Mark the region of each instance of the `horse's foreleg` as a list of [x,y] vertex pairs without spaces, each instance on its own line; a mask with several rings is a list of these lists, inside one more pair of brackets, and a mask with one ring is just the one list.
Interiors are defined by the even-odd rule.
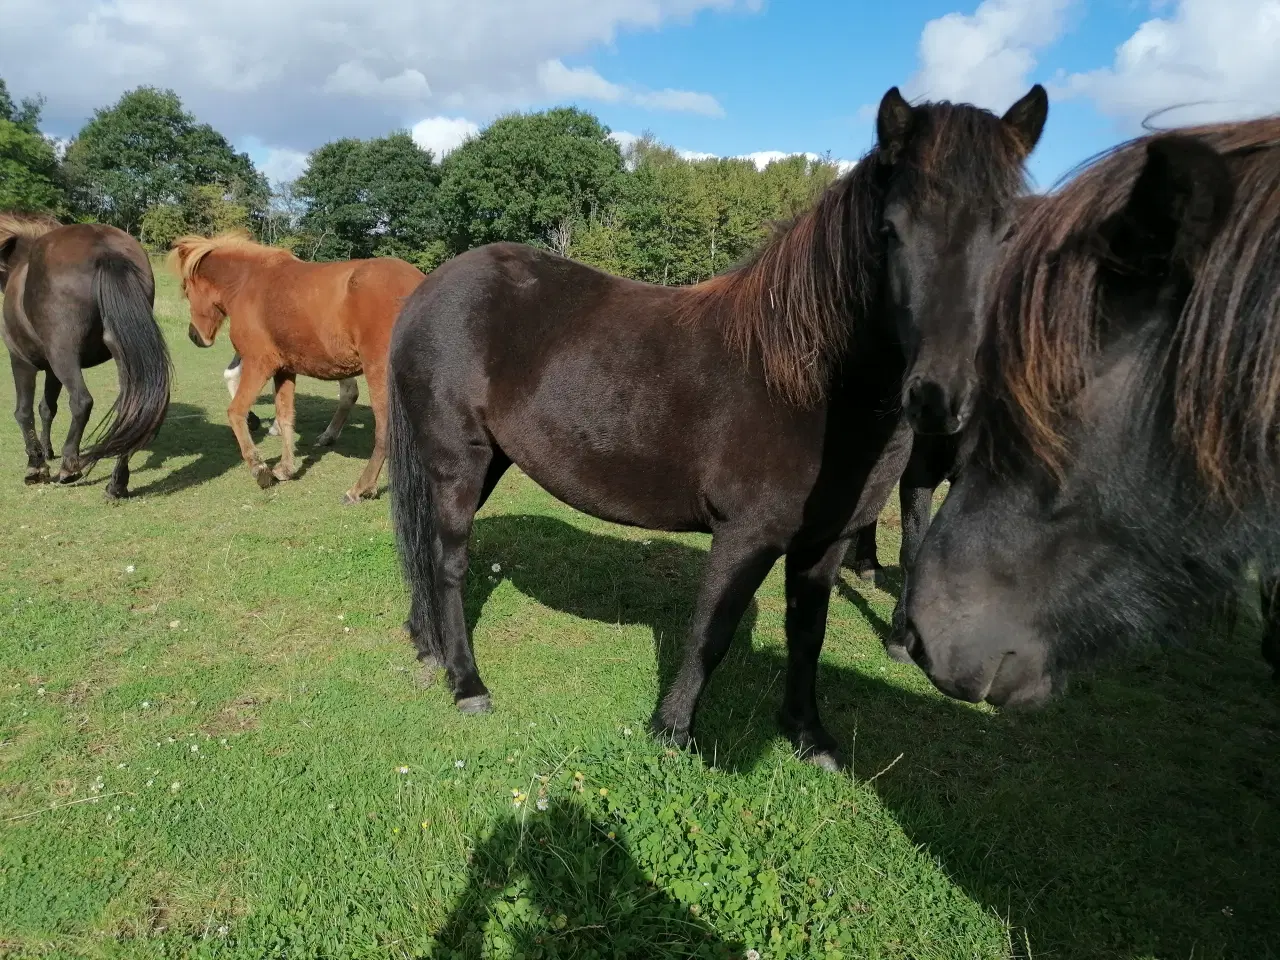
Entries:
[[51,370],[45,373],[45,381],[42,401],[39,408],[42,424],[42,430],[41,443],[45,458],[51,461],[54,455],[51,438],[52,424],[57,412],[59,399],[62,389],[62,383]]
[[227,411],[228,420],[239,446],[242,457],[261,488],[266,489],[274,483],[272,472],[263,462],[249,432],[247,417],[250,408],[272,372],[245,360],[241,366],[241,374],[237,389]]
[[703,578],[681,667],[675,680],[654,716],[652,725],[657,735],[668,737],[683,746],[689,742],[698,702],[712,673],[728,651],[735,632],[754,595],[780,553],[777,548],[761,543],[757,531],[716,531]]
[[825,635],[830,594],[847,544],[838,541],[823,550],[806,551],[788,554],[786,564],[786,632],[788,648],[788,666],[781,723],[800,756],[824,769],[837,770],[844,765],[835,739],[824,729],[820,719],[816,695],[816,679],[819,658]]
[[375,423],[375,439],[373,452],[364,470],[353,487],[344,494],[343,502],[349,505],[358,503],[360,499],[373,496],[376,492],[378,479],[385,460],[387,420],[386,375],[385,367],[375,367],[364,370],[370,391],[370,404],[373,411]]
[[11,366],[15,385],[16,403],[14,415],[23,437],[28,463],[24,483],[35,484],[48,480],[48,468],[44,451],[36,434],[34,416],[34,406],[37,369],[23,360],[11,355]]
[[276,421],[282,441],[283,449],[281,460],[273,471],[273,476],[278,480],[283,481],[292,480],[295,471],[294,458],[294,401],[296,378],[293,374],[277,373],[274,378],[276,394],[275,395]]
[[348,420],[350,413],[358,399],[359,393],[356,378],[352,377],[339,381],[339,398],[338,405],[328,426],[315,442],[315,447],[330,447],[337,441]]
[[902,587],[891,618],[891,633],[884,645],[889,656],[896,661],[910,664],[912,660],[903,642],[905,626],[905,603],[913,574],[915,560],[930,522],[932,502],[937,486],[921,485],[917,481],[904,477],[900,485],[900,507],[902,538],[899,559],[902,581]]

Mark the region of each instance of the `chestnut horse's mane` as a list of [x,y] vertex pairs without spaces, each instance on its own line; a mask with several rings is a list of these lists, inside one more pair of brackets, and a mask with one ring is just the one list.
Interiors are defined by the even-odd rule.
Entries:
[[0,212],[0,244],[15,236],[33,239],[44,235],[61,226],[59,221],[47,215]]
[[[1172,132],[1200,140],[1223,155],[1236,186],[1235,198],[1224,225],[1196,270],[1191,292],[1169,340],[1167,361],[1155,374],[1173,401],[1175,441],[1192,455],[1202,476],[1216,493],[1232,495],[1253,483],[1280,458],[1280,116],[1257,120],[1192,127]],[[993,283],[982,364],[1001,424],[1040,461],[1059,471],[1067,453],[1061,429],[1065,413],[1088,381],[1106,319],[1098,311],[1099,260],[1096,246],[1084,242],[1107,218],[1123,208],[1146,161],[1148,144],[1166,132],[1137,138],[1091,161],[1058,191],[1030,210],[1009,244]]]
[[[877,146],[823,192],[813,207],[777,229],[748,263],[686,289],[680,316],[687,322],[712,317],[722,326],[728,345],[744,356],[758,355],[769,387],[788,402],[808,407],[824,398],[832,373],[854,336],[870,322],[879,303],[886,243],[880,234],[887,171]],[[968,106],[939,102],[915,106],[911,143],[892,169],[894,182],[909,202],[942,195],[959,197],[979,207],[1001,208],[1027,188],[1022,164],[1028,151],[1011,126],[992,114]]]
[[289,250],[260,244],[253,240],[247,231],[239,229],[222,232],[211,237],[192,235],[184,236],[174,241],[166,263],[185,285],[195,274],[203,260],[215,250],[229,250],[240,254],[259,258],[265,261],[297,259]]

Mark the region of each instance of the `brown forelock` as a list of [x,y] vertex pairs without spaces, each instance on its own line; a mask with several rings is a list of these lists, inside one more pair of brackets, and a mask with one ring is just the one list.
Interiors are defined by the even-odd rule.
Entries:
[[[787,402],[808,407],[823,400],[833,369],[859,327],[869,322],[878,300],[885,246],[880,233],[886,176],[874,147],[852,170],[828,186],[813,207],[777,229],[748,263],[686,290],[680,316],[687,322],[710,317],[720,324],[729,347],[744,357],[758,355],[768,386]],[[1026,188],[1022,163],[1027,152],[1009,126],[988,112],[944,103],[918,105],[910,145],[891,172],[894,184],[909,200],[922,204],[940,197],[958,197],[979,207],[1000,208]]]
[[[1212,490],[1232,498],[1275,466],[1277,406],[1280,401],[1280,117],[1181,129],[1178,134],[1197,137],[1223,155],[1235,182],[1235,200],[1222,229],[1195,270],[1192,291],[1170,340],[1177,442],[1191,452]],[[1060,472],[1067,452],[1061,432],[1062,418],[1088,380],[1100,330],[1097,247],[1081,241],[1124,205],[1147,158],[1146,147],[1160,132],[1131,141],[1088,163],[1056,193],[1028,210],[1006,250],[989,298],[989,336],[983,359],[984,372],[1010,426],[1036,456]]]

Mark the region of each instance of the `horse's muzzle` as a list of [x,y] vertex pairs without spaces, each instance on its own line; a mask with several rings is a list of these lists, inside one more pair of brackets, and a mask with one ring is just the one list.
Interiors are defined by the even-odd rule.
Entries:
[[202,348],[207,348],[212,346],[212,342],[205,342],[194,324],[189,324],[188,336],[191,342],[196,346]]

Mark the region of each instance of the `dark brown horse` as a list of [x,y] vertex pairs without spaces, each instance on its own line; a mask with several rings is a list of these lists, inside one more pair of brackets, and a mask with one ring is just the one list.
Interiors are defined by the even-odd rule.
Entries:
[[408,628],[425,662],[443,665],[462,711],[488,710],[489,698],[469,646],[462,594],[473,516],[512,462],[557,498],[595,516],[648,529],[710,531],[713,540],[682,668],[654,718],[656,729],[687,742],[698,700],[754,593],[777,559],[785,554],[789,664],[781,721],[799,753],[826,767],[840,764],[839,750],[817,716],[816,673],[831,589],[852,533],[867,524],[902,471],[909,445],[898,424],[906,361],[902,345],[922,310],[968,320],[968,293],[985,275],[1004,232],[1007,213],[1025,187],[1023,163],[1042,130],[1048,100],[1038,86],[1001,118],[968,105],[909,105],[893,88],[880,103],[876,147],[747,265],[691,288],[669,288],[623,280],[530,246],[495,244],[466,253],[440,267],[406,303],[392,340],[390,397],[393,514],[412,599]]
[[[343,498],[348,505],[375,494],[386,451],[386,359],[392,326],[404,300],[421,282],[424,275],[410,264],[392,257],[329,263],[306,263],[286,250],[254,243],[245,233],[230,233],[211,238],[183,237],[174,244],[170,263],[180,278],[191,311],[190,340],[199,347],[211,347],[225,317],[232,316],[230,337],[242,361],[237,391],[228,409],[228,418],[246,464],[262,489],[294,477],[294,389],[297,375],[345,381],[362,372],[368,381],[375,420],[375,446],[365,470]],[[268,379],[274,378],[276,418],[283,446],[282,458],[273,471],[263,463],[249,431],[248,418],[251,406]]]
[[[56,481],[74,482],[99,459],[119,458],[105,492],[109,500],[128,496],[129,457],[149,443],[162,424],[169,404],[171,367],[165,342],[153,316],[154,280],[149,260],[139,243],[123,231],[100,225],[60,226],[56,221],[0,215],[0,288],[5,292],[3,337],[10,354],[17,396],[16,418],[23,434],[28,460],[26,483],[49,480],[48,463],[53,457],[51,427],[63,387],[69,393],[72,416]],[[107,429],[87,451],[79,448],[95,404],[80,371],[115,359],[119,378],[119,395],[104,421]],[[38,372],[45,372],[43,401],[40,405],[42,436],[37,436],[33,414]]]
[[[988,334],[980,358],[985,394],[972,441],[974,451],[925,538],[906,609],[910,651],[941,691],[963,699],[1004,704],[1039,703],[1059,687],[1073,666],[1141,636],[1171,637],[1205,622],[1204,611],[1239,581],[1252,561],[1269,577],[1280,565],[1280,118],[1197,128],[1138,139],[1101,158],[1036,210],[1009,245],[991,296]],[[1272,585],[1264,581],[1264,612],[1270,622]],[[1274,635],[1269,621],[1265,648],[1274,664]]]

